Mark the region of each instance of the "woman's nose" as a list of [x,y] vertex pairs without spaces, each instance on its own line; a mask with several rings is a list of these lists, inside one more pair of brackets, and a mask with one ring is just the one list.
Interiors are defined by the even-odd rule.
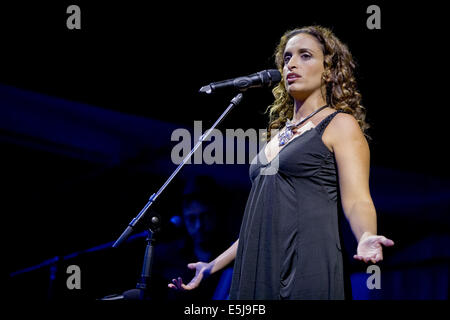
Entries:
[[290,70],[295,69],[297,68],[297,64],[294,58],[291,58],[288,63],[287,66],[289,71]]

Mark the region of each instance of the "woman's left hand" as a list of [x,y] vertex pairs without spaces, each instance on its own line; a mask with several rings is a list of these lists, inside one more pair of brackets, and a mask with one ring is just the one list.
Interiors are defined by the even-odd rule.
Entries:
[[354,259],[363,261],[366,263],[370,261],[374,263],[383,260],[382,247],[381,245],[388,246],[393,246],[394,242],[386,237],[377,235],[363,234],[358,244],[357,250],[357,254],[353,256]]

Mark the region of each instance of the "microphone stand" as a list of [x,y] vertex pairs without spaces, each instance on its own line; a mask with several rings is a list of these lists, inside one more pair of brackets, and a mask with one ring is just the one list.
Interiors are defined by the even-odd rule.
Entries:
[[[132,219],[124,231],[111,247],[116,248],[129,237],[137,223],[142,219],[149,208],[190,158],[202,143],[231,110],[235,106],[241,102],[243,94],[239,93],[231,100],[229,105],[226,109],[216,121],[211,128],[206,131],[199,139],[188,155],[187,155],[157,192],[151,195],[148,202],[133,220]],[[107,296],[99,300],[137,299],[142,300],[148,298],[148,283],[151,276],[151,267],[153,260],[153,244],[155,241],[155,234],[159,231],[160,219],[156,216],[151,217],[151,225],[148,230],[147,244],[143,261],[143,266],[140,279],[135,289],[133,289],[126,291],[121,295],[115,295]]]
[[142,269],[140,277],[135,289],[131,289],[124,292],[120,295],[114,295],[106,296],[100,300],[145,300],[149,299],[148,285],[150,281],[151,277],[151,269],[153,261],[153,252],[154,248],[155,236],[160,230],[160,218],[154,215],[151,219],[151,225],[147,231],[147,235],[146,239],[147,243],[144,256]]

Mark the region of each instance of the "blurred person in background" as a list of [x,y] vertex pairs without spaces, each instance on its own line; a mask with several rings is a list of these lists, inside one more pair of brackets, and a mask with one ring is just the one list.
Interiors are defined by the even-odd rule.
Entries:
[[172,217],[172,223],[180,227],[175,231],[180,233],[179,237],[172,241],[159,243],[155,248],[152,278],[150,282],[153,299],[182,300],[222,300],[227,298],[231,283],[232,267],[227,268],[219,274],[212,276],[210,281],[197,291],[187,292],[169,290],[166,283],[176,277],[191,277],[195,272],[197,265],[191,261],[209,261],[231,244],[226,240],[230,237],[226,233],[226,226],[223,215],[224,211],[224,206],[218,202],[224,191],[210,176],[197,176],[186,181],[182,197],[182,215]]

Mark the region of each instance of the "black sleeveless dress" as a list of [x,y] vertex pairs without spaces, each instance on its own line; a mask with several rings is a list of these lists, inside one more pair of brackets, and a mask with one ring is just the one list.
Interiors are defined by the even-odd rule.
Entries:
[[263,148],[251,163],[249,171],[252,187],[246,205],[242,222],[229,299],[234,300],[241,299],[246,300],[261,299],[268,300],[291,299],[342,299],[349,298],[348,283],[345,279],[339,222],[342,213],[339,194],[336,161],[333,154],[322,141],[323,131],[339,110],[324,118],[317,126],[296,137],[287,144],[272,161],[268,163]]

